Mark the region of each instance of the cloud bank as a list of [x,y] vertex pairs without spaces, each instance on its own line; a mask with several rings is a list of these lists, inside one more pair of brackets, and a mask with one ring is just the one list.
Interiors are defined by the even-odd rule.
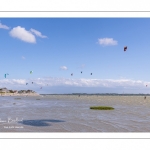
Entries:
[[[61,78],[55,78],[49,77],[51,78],[40,78],[25,80],[27,79],[4,79],[0,80],[0,85],[19,85],[25,85],[26,83],[30,83],[34,82],[34,85],[45,86],[64,86],[87,87],[104,87],[108,88],[121,87],[127,88],[125,87],[142,88],[150,88],[150,82],[147,82],[139,80],[121,79],[116,80],[110,79],[79,79]],[[148,85],[147,87],[145,86]]]
[[[110,79],[80,79],[60,78],[56,78],[48,77],[50,78],[45,78],[25,79],[4,79],[0,80],[0,88],[4,88],[5,87],[9,89],[16,90],[29,90],[27,89],[33,90],[39,93],[51,94],[55,93],[57,94],[70,93],[125,93],[150,93],[150,82],[147,82],[139,80],[121,79],[116,80]],[[28,83],[28,85],[25,84]],[[147,87],[145,86],[148,85]],[[33,81],[33,85],[32,83]],[[42,90],[41,88],[42,86]]]

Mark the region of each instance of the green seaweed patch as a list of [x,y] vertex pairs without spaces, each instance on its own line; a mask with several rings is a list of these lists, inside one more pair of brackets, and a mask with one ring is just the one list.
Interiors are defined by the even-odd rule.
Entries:
[[114,110],[114,108],[113,107],[103,106],[94,106],[90,107],[90,109],[99,110]]

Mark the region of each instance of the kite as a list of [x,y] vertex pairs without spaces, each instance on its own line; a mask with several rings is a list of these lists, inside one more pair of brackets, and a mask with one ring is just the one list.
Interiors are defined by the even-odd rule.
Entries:
[[10,75],[7,73],[5,74],[4,75],[5,79],[7,75]]
[[34,73],[32,72],[34,71],[30,71],[30,74]]
[[124,49],[125,52],[127,50],[127,46],[125,46]]

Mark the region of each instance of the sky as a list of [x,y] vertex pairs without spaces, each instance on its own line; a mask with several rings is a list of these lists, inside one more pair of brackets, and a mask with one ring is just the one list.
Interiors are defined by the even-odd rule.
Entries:
[[[150,58],[150,19],[148,18],[0,18],[0,53],[1,51],[0,60],[0,88],[6,88],[14,90],[26,90],[28,89],[33,90],[41,94],[50,94],[83,93],[150,93],[150,66],[149,68],[150,61],[149,56]],[[127,46],[127,51],[124,51],[124,46]],[[5,79],[4,74],[8,74]],[[29,71],[33,71],[32,75]]]

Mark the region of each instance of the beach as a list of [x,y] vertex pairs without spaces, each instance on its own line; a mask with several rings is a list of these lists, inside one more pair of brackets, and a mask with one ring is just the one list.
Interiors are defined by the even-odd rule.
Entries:
[[[150,96],[147,96],[145,100],[143,96],[120,96],[84,95],[33,95],[16,95],[14,96],[0,96],[0,112],[1,110],[0,119],[0,132],[149,132],[150,130]],[[114,108],[114,110],[91,110],[90,107],[92,106],[109,106]]]
[[20,93],[22,94],[18,93],[2,93],[4,94],[0,94],[0,96],[39,96],[41,94],[35,93]]

